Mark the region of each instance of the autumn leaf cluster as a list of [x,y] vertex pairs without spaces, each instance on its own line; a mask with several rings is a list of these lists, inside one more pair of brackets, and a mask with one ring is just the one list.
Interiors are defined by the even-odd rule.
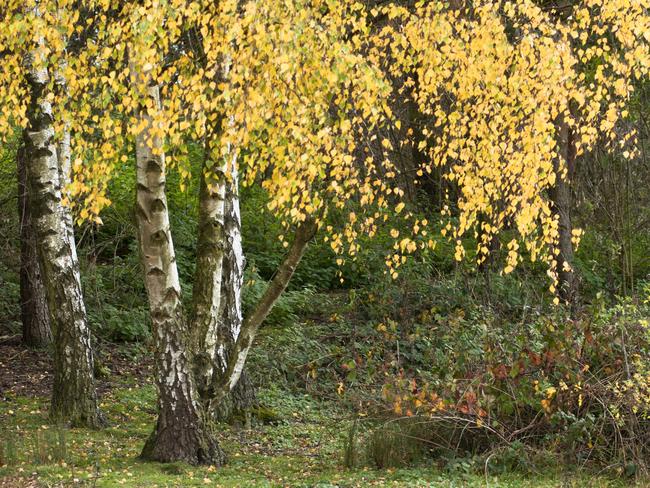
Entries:
[[[163,140],[167,158],[184,179],[191,177],[187,145],[200,142],[214,166],[228,172],[228,155],[238,154],[245,184],[260,184],[269,194],[269,207],[288,228],[309,218],[318,221],[334,251],[355,256],[360,233],[372,236],[389,216],[412,221],[410,236],[392,229],[396,249],[386,260],[393,275],[409,255],[442,239],[452,239],[459,261],[466,255],[465,237],[473,238],[479,263],[490,253],[490,243],[507,228],[517,230],[509,244],[504,272],[511,272],[524,255],[547,263],[550,277],[555,279],[558,221],[548,198],[548,190],[566,173],[558,145],[558,128],[563,125],[573,132],[578,157],[600,144],[629,158],[635,157],[635,134],[626,128],[627,105],[637,80],[647,77],[650,64],[650,19],[647,0],[583,0],[562,11],[540,8],[534,1],[478,1],[467,7],[460,2],[421,2],[409,9],[396,3],[370,9],[352,0],[291,0],[287,2],[152,0],[140,2],[2,0],[0,48],[4,69],[0,79],[0,102],[6,109],[0,116],[0,133],[5,139],[18,127],[25,127],[29,97],[26,81],[30,62],[47,66],[58,134],[68,129],[73,135],[73,179],[66,196],[80,220],[96,219],[110,202],[107,188],[112,176],[129,160],[134,138],[145,128],[139,112],[145,111],[153,120],[150,136]],[[390,155],[400,148],[388,139],[377,140],[379,132],[391,127],[425,156],[413,177],[416,184],[438,169],[458,191],[439,214],[425,220],[411,215],[398,181],[402,176]],[[405,98],[416,105],[422,131],[399,131],[402,122],[393,112],[395,102]],[[161,86],[161,107],[147,97],[147,83]],[[346,216],[339,228],[326,223],[333,210]],[[441,226],[443,235],[434,238],[433,224]]]

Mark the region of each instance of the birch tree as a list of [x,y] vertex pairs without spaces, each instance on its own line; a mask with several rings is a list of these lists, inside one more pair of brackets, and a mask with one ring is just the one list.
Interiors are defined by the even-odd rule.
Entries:
[[36,240],[43,285],[54,335],[54,382],[50,415],[52,421],[99,428],[104,423],[98,407],[94,381],[94,367],[90,333],[83,298],[70,209],[64,205],[64,188],[67,176],[65,151],[58,151],[57,142],[63,140],[61,131],[57,131],[54,72],[63,60],[65,46],[58,21],[61,11],[54,6],[31,2],[24,6],[9,2],[2,12],[3,29],[0,35],[0,47],[9,75],[0,80],[0,100],[14,109],[0,118],[0,129],[4,138],[15,124],[23,129],[24,159],[30,216]]
[[165,188],[166,168],[159,123],[151,115],[160,105],[158,87],[151,82],[147,70],[132,62],[137,85],[146,87],[151,104],[145,105],[138,111],[138,118],[144,122],[141,132],[136,136],[137,194],[136,214],[138,223],[138,234],[153,328],[155,348],[156,378],[158,389],[158,417],[155,429],[145,446],[142,454],[144,458],[164,461],[182,460],[191,463],[222,464],[225,458],[210,430],[199,404],[192,369],[192,352],[187,343],[188,330],[181,303],[181,291],[170,228]]
[[[351,26],[357,36],[362,26],[354,25],[359,13],[353,9],[353,23],[344,21],[345,13],[316,6],[278,5],[258,9],[254,2],[241,11],[235,2],[202,5],[200,16],[195,4],[173,2],[163,8],[155,2],[143,2],[107,16],[95,44],[84,51],[68,81],[76,112],[83,116],[75,121],[77,152],[97,155],[91,166],[73,162],[76,180],[71,184],[71,202],[81,219],[95,216],[108,201],[101,179],[110,173],[110,164],[120,153],[114,146],[135,140],[136,148],[139,239],[154,331],[157,385],[159,392],[157,425],[142,453],[146,459],[220,464],[225,461],[208,416],[236,386],[257,330],[288,283],[326,211],[325,192],[340,200],[343,191],[355,188],[355,181],[346,181],[347,171],[356,170],[352,160],[355,135],[351,120],[377,123],[382,87],[378,76],[357,51],[358,46],[343,35]],[[251,184],[271,165],[275,176],[287,170],[294,195],[302,195],[301,213],[290,213],[287,201],[282,204],[287,232],[295,231],[286,257],[259,304],[249,316],[242,317],[241,296],[244,263],[238,195],[240,181]],[[199,235],[193,318],[183,314],[165,193],[165,179],[170,167],[186,177],[184,150],[187,139],[206,140],[206,159],[201,177]],[[271,159],[267,154],[259,165],[240,155],[262,150],[261,141],[267,137],[264,116],[278,132],[270,137],[284,144]],[[267,106],[258,105],[260,98],[253,93],[254,106],[239,105],[250,99],[247,70],[256,71],[256,89],[268,91]],[[327,58],[309,61],[312,69],[302,75],[298,67],[307,57],[300,43],[305,42]],[[116,130],[118,122],[107,109],[109,103],[130,116],[126,132]],[[78,136],[89,131],[114,136],[110,148],[103,142],[93,146],[92,138]],[[276,63],[277,53],[296,52],[293,60],[279,72]],[[334,162],[331,166],[320,157],[320,170],[309,165],[307,156],[323,153]],[[288,80],[293,90],[308,82],[307,91],[300,97],[283,89]],[[300,114],[293,126],[298,138],[281,122]],[[239,118],[259,107],[253,121]],[[185,25],[194,26],[199,34],[189,38]],[[84,196],[94,193],[106,199],[100,203]],[[349,112],[359,106],[363,117]],[[274,180],[269,189],[285,186]],[[187,46],[191,42],[201,42],[201,48]],[[263,52],[251,58],[250,53],[261,48]],[[90,126],[82,114],[90,114]],[[227,61],[233,68],[224,70]]]

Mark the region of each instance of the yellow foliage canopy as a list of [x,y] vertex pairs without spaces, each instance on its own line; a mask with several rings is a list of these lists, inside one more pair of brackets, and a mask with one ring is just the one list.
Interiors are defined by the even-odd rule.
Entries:
[[[0,115],[0,134],[6,136],[15,126],[24,127],[28,98],[25,81],[24,55],[50,67],[59,133],[67,126],[73,133],[74,180],[67,192],[80,217],[96,218],[109,201],[105,191],[112,174],[126,162],[125,150],[143,127],[135,113],[138,106],[147,110],[155,122],[152,136],[164,139],[168,156],[183,177],[188,177],[187,143],[200,141],[215,163],[236,151],[246,183],[261,183],[271,197],[270,207],[287,226],[312,218],[320,222],[335,208],[348,216],[343,227],[325,229],[334,250],[355,254],[360,231],[372,235],[389,208],[407,220],[396,166],[389,158],[395,141],[370,144],[380,127],[400,127],[389,106],[393,95],[408,93],[428,122],[420,140],[411,141],[427,156],[418,175],[442,168],[447,179],[459,188],[455,226],[443,221],[443,234],[457,243],[456,258],[464,257],[463,237],[476,237],[479,260],[484,259],[492,239],[506,228],[516,229],[518,237],[508,244],[507,273],[519,262],[522,243],[532,259],[546,260],[553,278],[558,226],[545,192],[558,179],[553,163],[559,156],[556,131],[560,120],[573,130],[579,155],[603,140],[613,148],[624,145],[627,158],[633,155],[634,135],[618,130],[635,80],[648,75],[650,23],[647,0],[582,0],[565,16],[540,9],[531,1],[476,1],[471,8],[453,8],[445,1],[422,2],[410,11],[395,4],[369,11],[355,0],[293,0],[288,2],[152,0],[114,4],[106,0],[48,2],[3,0],[0,51],[5,69],[0,76],[0,104],[12,108]],[[427,220],[414,220],[410,237],[393,232],[396,254],[386,260],[393,274],[406,255],[433,244]],[[143,73],[161,87],[162,108],[153,105],[139,79]],[[55,89],[56,76],[65,80],[65,89]],[[377,18],[389,19],[377,28]]]

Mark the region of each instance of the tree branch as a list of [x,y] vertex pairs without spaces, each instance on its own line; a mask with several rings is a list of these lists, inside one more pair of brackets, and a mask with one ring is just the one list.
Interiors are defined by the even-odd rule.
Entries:
[[225,372],[218,378],[218,382],[214,387],[210,405],[217,405],[236,384],[241,374],[249,351],[258,329],[268,315],[279,298],[286,288],[305,252],[309,242],[314,236],[318,227],[314,220],[309,219],[299,225],[296,231],[295,238],[288,252],[264,294],[253,311],[244,321],[239,335],[228,356],[228,362]]

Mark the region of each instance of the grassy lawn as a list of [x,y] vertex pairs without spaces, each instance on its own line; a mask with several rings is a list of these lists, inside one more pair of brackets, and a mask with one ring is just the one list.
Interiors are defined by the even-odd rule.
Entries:
[[345,487],[360,486],[509,487],[585,487],[630,486],[632,482],[587,475],[572,475],[551,470],[533,475],[508,474],[497,477],[474,473],[450,473],[430,465],[415,468],[379,470],[364,468],[349,470],[341,465],[342,442],[347,431],[344,413],[318,403],[306,396],[291,397],[280,391],[261,391],[265,404],[270,404],[282,420],[273,425],[262,425],[248,431],[224,426],[222,442],[230,457],[228,465],[222,468],[196,467],[180,464],[167,465],[140,462],[137,457],[154,421],[155,393],[151,386],[117,388],[103,396],[102,407],[110,422],[110,427],[100,431],[78,429],[64,430],[47,424],[47,399],[10,396],[0,406],[0,431],[2,443],[2,466],[0,470],[0,486],[86,486],[109,487],[116,486],[145,487],[202,486],[244,487],[253,486]]

